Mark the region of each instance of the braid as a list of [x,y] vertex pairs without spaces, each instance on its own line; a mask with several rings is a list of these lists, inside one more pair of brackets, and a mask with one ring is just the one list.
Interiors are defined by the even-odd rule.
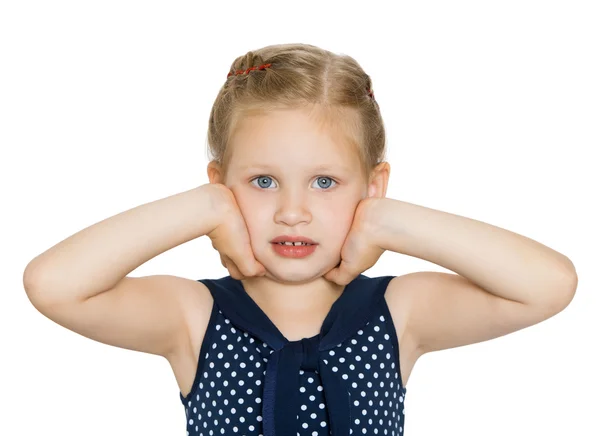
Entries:
[[[258,70],[264,70],[272,66],[271,62],[257,66],[250,67],[244,70],[243,69],[239,70],[230,71],[227,76],[228,78],[234,75],[248,75],[251,71]],[[370,98],[374,100],[374,93],[371,87],[371,79],[367,74],[367,84],[366,91],[367,89],[367,94]],[[248,62],[253,59],[253,53],[249,52],[247,55],[245,60],[248,61],[244,64],[248,65],[253,62]]]

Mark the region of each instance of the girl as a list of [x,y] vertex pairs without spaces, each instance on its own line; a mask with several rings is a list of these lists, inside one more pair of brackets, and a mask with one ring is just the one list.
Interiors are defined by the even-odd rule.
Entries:
[[[107,344],[164,356],[173,368],[186,414],[188,435],[240,434],[269,436],[374,434],[403,435],[406,385],[417,359],[426,353],[489,340],[540,322],[562,311],[572,299],[578,282],[575,268],[567,257],[530,239],[479,221],[385,197],[391,167],[385,160],[385,130],[369,77],[353,58],[303,44],[268,46],[235,59],[210,114],[208,139],[212,157],[207,169],[209,184],[131,209],[78,232],[32,260],[24,273],[24,286],[33,305],[48,318],[78,333]],[[158,254],[206,234],[231,275],[217,279],[190,280],[171,276],[127,277],[129,273]],[[361,273],[372,267],[386,250],[421,258],[456,272],[452,274],[426,271],[399,276],[367,277]]]

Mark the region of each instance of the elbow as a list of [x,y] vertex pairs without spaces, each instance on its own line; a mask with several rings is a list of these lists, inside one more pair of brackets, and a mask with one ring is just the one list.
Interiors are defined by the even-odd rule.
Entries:
[[563,285],[566,295],[567,305],[571,302],[575,294],[578,284],[578,277],[576,269],[572,261],[568,258],[566,258],[566,263],[567,265],[564,274]]
[[42,300],[42,291],[43,287],[40,269],[36,266],[35,259],[29,263],[25,269],[23,275],[23,287],[30,301],[38,310]]
[[561,312],[569,306],[574,298],[578,284],[578,275],[571,261],[567,259],[569,264],[562,274],[560,279],[555,282],[551,300],[551,308],[555,314]]
[[575,295],[578,284],[578,275],[574,269],[573,272],[569,277],[565,286],[565,294],[566,294],[564,302],[564,309],[570,304],[573,299]]

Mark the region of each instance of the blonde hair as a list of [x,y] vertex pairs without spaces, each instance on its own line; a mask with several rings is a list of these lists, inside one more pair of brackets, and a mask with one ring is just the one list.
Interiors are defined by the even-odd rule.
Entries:
[[372,95],[372,81],[356,60],[347,55],[339,55],[312,45],[298,43],[271,45],[247,53],[235,59],[231,66],[227,79],[217,95],[210,114],[207,139],[209,159],[219,164],[226,173],[231,150],[228,146],[238,120],[245,115],[267,113],[271,110],[296,109],[311,106],[316,107],[323,123],[343,134],[348,141],[355,146],[360,158],[364,175],[368,177],[372,169],[385,158],[385,130],[379,106]]

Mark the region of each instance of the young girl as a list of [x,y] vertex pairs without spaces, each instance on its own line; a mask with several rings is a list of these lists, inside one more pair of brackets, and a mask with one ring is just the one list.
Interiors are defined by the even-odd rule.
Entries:
[[[269,436],[377,434],[397,436],[404,433],[404,403],[408,379],[416,362],[422,354],[492,339],[540,322],[562,311],[572,299],[578,282],[575,269],[569,258],[532,240],[482,222],[385,197],[391,167],[385,160],[385,133],[382,118],[367,75],[354,59],[305,44],[268,46],[235,59],[214,104],[209,121],[208,139],[212,158],[208,166],[208,184],[128,210],[78,232],[32,260],[24,273],[25,290],[34,306],[47,317],[72,330],[103,343],[164,356],[174,371],[186,415],[188,435],[260,435]],[[135,278],[126,275],[158,254],[207,234],[230,275],[217,279],[192,280],[163,275]],[[368,277],[362,273],[373,266],[385,250],[421,258],[456,272],[452,274],[425,271],[398,276]]]

